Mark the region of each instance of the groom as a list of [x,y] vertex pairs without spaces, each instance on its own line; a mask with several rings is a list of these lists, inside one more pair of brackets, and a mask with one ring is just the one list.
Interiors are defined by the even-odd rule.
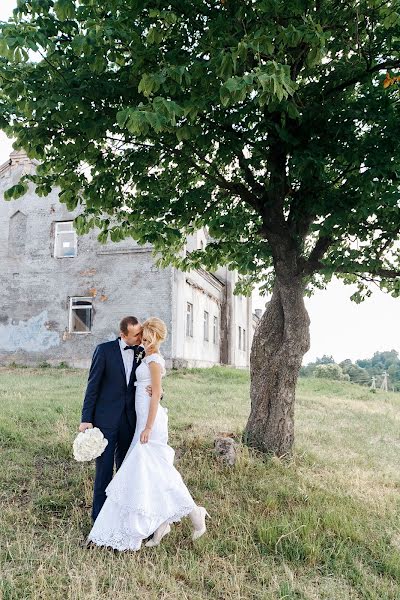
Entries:
[[105,490],[113,476],[114,459],[117,471],[124,459],[134,435],[136,422],[135,405],[135,391],[136,369],[144,355],[144,348],[140,346],[141,338],[141,324],[135,316],[129,316],[122,319],[120,326],[120,337],[114,341],[103,343],[97,346],[93,355],[83,406],[81,423],[78,430],[82,432],[88,428],[97,427],[101,430],[108,442],[103,454],[96,459],[96,473],[95,477],[92,516],[94,522],[106,499]]

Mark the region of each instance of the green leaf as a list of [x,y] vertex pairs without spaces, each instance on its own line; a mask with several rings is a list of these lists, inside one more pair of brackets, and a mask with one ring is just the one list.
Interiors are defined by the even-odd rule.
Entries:
[[292,102],[288,102],[287,105],[287,112],[290,118],[293,119],[298,119],[300,115],[296,105]]
[[145,118],[147,122],[156,132],[160,132],[164,130],[166,122],[165,118],[161,115],[155,112],[148,111],[144,111]]
[[239,59],[239,60],[243,62],[246,61],[248,53],[248,45],[244,42],[242,41],[238,44],[237,51]]
[[75,193],[71,190],[62,190],[64,191],[60,192],[59,197],[60,202],[64,203],[69,211],[72,211],[77,207],[78,203],[78,199]]
[[147,97],[148,97],[156,92],[160,89],[161,85],[165,80],[165,75],[158,73],[153,74],[151,73],[144,73],[139,83],[138,89],[139,93],[143,93]]
[[148,131],[148,126],[146,123],[146,116],[145,111],[135,110],[130,110],[128,120],[127,118],[126,126],[131,133],[140,135],[141,134],[146,134]]
[[319,47],[313,47],[308,53],[306,59],[306,63],[308,67],[312,67],[320,62],[322,57],[321,50]]
[[190,139],[192,136],[192,131],[190,127],[186,125],[182,127],[178,128],[176,132],[176,136],[179,142]]
[[233,104],[244,101],[246,97],[247,93],[250,88],[249,84],[247,84],[243,78],[237,77],[232,77],[226,81],[224,85],[220,88],[220,96],[222,104],[225,106],[229,104]]
[[400,20],[400,15],[399,13],[395,11],[391,11],[385,18],[383,21],[383,24],[386,29],[390,29],[399,24]]
[[116,117],[118,126],[122,129],[126,127],[129,117],[130,113],[129,109],[123,109],[125,110],[118,111]]
[[163,40],[164,36],[164,32],[156,26],[151,26],[153,27],[150,27],[149,31],[146,37],[147,42],[151,45],[153,44],[157,45],[161,43]]
[[16,199],[22,196],[28,191],[28,187],[27,184],[19,182],[19,183],[7,189],[4,193],[4,198],[5,200],[9,200]]
[[167,99],[163,97],[155,97],[153,101],[152,105],[155,111],[160,113],[168,119],[170,123],[174,126],[176,125],[176,117],[180,117],[183,116],[184,112],[181,106],[174,101]]
[[224,80],[230,78],[233,72],[233,65],[232,54],[230,53],[223,53],[221,63],[217,73],[219,77]]
[[54,4],[54,10],[57,16],[61,20],[65,20],[74,18],[75,14],[75,3],[71,0],[57,0]]
[[80,56],[84,51],[87,46],[87,41],[85,36],[80,35],[76,35],[73,39],[71,45],[73,52],[78,56]]

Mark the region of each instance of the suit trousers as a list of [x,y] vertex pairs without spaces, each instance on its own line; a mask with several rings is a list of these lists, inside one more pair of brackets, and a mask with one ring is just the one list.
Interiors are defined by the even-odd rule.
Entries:
[[124,409],[117,429],[111,429],[99,427],[103,434],[108,441],[108,445],[102,454],[96,460],[96,468],[93,499],[92,518],[95,521],[106,499],[106,495],[105,491],[113,476],[114,466],[114,461],[118,471],[124,459],[129,448],[135,432],[135,428],[130,423],[125,409]]

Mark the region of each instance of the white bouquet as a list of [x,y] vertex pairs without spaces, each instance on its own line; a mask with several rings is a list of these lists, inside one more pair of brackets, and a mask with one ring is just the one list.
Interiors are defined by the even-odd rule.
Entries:
[[108,443],[100,429],[96,427],[92,428],[88,428],[83,432],[78,433],[73,443],[73,453],[76,460],[80,462],[85,461],[89,461],[96,458],[102,454]]

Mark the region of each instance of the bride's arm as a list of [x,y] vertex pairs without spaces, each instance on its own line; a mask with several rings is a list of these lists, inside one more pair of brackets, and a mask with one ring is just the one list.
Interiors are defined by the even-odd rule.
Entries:
[[156,417],[161,394],[161,365],[155,362],[150,362],[148,366],[149,366],[151,374],[151,379],[152,393],[150,401],[149,411],[145,428],[141,433],[140,438],[141,443],[147,443]]

